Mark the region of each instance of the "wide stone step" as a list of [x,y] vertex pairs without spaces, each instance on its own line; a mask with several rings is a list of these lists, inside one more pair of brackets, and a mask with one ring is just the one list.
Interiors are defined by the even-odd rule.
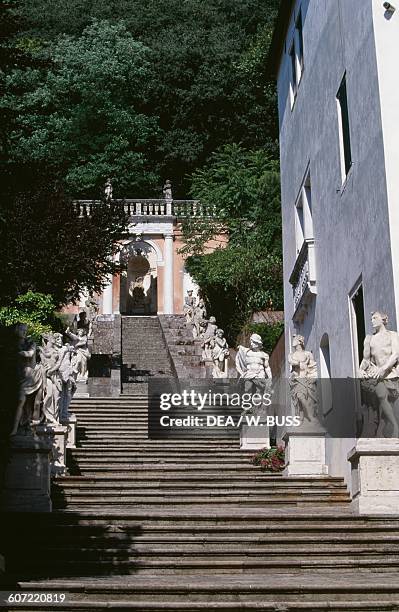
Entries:
[[[165,601],[160,596],[159,601],[147,593],[144,598],[140,597],[135,601],[130,598],[124,600],[124,596],[108,599],[102,594],[97,598],[79,596],[78,600],[62,605],[57,604],[57,609],[61,609],[67,612],[83,612],[87,610],[106,610],[111,608],[116,611],[129,610],[136,610],[142,612],[198,612],[211,609],[215,611],[234,612],[252,612],[261,611],[268,612],[272,611],[295,612],[307,611],[314,612],[334,611],[339,612],[353,611],[362,612],[396,612],[397,608],[395,604],[398,600],[387,595],[379,599],[378,608],[376,608],[376,600],[370,600],[360,595],[356,595],[356,601],[350,599],[350,595],[338,602],[334,599],[317,602],[312,595],[309,602],[291,602],[273,597],[266,602],[246,598],[236,597],[232,599],[225,595],[218,596],[218,600],[213,599],[212,608],[210,608],[208,602],[209,596],[202,601],[195,601],[187,594],[184,601],[174,596]],[[8,607],[8,611],[18,610],[22,612],[28,612],[28,610],[44,610],[34,605],[27,608],[21,605]]]
[[174,472],[170,470],[163,471],[158,474],[152,469],[153,474],[140,471],[132,472],[119,472],[112,476],[99,471],[98,473],[91,476],[66,476],[55,479],[55,482],[64,483],[69,483],[80,482],[89,484],[102,482],[107,483],[114,482],[118,483],[133,482],[140,480],[145,482],[149,479],[155,479],[166,480],[170,482],[203,482],[207,483],[211,486],[214,481],[222,481],[227,483],[244,482],[258,482],[267,486],[276,487],[284,486],[293,487],[301,486],[306,487],[346,487],[343,479],[336,477],[283,477],[281,473],[269,472],[264,472],[249,470],[247,475],[237,474],[228,474],[227,477],[219,471],[209,474],[191,474],[188,476],[183,473],[178,471]]
[[[208,475],[216,470],[221,472],[220,463],[211,463],[199,465],[176,463],[164,463],[162,466],[162,472],[166,473],[167,471],[178,472],[178,471],[186,473],[190,472],[201,473]],[[156,463],[136,464],[128,464],[123,466],[119,463],[111,462],[107,462],[103,464],[93,463],[85,463],[85,471],[90,469],[96,472],[113,470],[115,471],[124,472],[123,467],[128,471],[137,470],[137,467],[144,466],[146,471],[153,470],[160,471],[160,465]],[[247,464],[233,465],[226,464],[228,465],[223,466],[223,472],[227,477],[231,474],[233,475],[238,472],[243,475],[249,475],[253,474],[253,470]]]
[[[158,547],[173,545],[185,547],[188,551],[190,544],[201,547],[230,545],[237,548],[244,546],[268,548],[285,552],[295,552],[298,547],[305,547],[309,551],[320,545],[331,547],[331,550],[345,548],[356,550],[374,549],[379,552],[382,548],[398,553],[399,539],[397,534],[375,534],[371,532],[356,534],[336,533],[332,534],[316,533],[303,534],[302,532],[285,534],[280,532],[273,533],[250,533],[237,529],[230,531],[220,529],[212,534],[212,540],[206,539],[204,532],[182,533],[177,529],[173,530],[138,530],[130,535],[128,531],[117,528],[107,530],[105,535],[100,529],[97,535],[96,529],[85,528],[75,529],[60,527],[58,531],[51,536],[52,545],[56,543],[71,548],[113,546],[126,546],[127,536],[132,537],[132,545],[148,544]],[[45,544],[43,537],[30,539],[36,546]]]
[[147,494],[185,494],[202,495],[209,494],[210,496],[223,494],[228,495],[244,495],[263,494],[273,496],[285,494],[289,496],[296,495],[332,495],[341,495],[349,499],[348,491],[345,486],[337,487],[306,486],[298,484],[294,486],[282,483],[276,486],[257,481],[251,482],[245,482],[241,485],[236,483],[232,486],[228,484],[212,483],[208,485],[204,482],[200,483],[190,482],[172,482],[166,480],[149,482],[133,481],[114,484],[107,482],[89,483],[83,482],[79,483],[64,481],[58,486],[62,488],[62,491],[70,494],[83,493],[94,495],[100,494],[109,495],[116,495],[143,491]]
[[177,516],[172,509],[164,509],[148,505],[138,508],[126,510],[106,511],[99,516],[97,512],[86,510],[77,515],[64,512],[44,513],[3,514],[0,526],[3,533],[12,539],[18,534],[29,536],[34,533],[33,526],[46,527],[47,531],[63,528],[74,528],[87,527],[106,530],[113,528],[127,530],[141,528],[183,530],[192,533],[236,529],[244,529],[249,533],[255,532],[265,534],[270,531],[277,532],[329,533],[338,531],[352,533],[377,532],[399,534],[399,517],[362,517],[349,514],[337,514],[336,509],[320,513],[318,509],[286,509],[283,513],[274,508],[266,513],[262,507],[252,509],[219,505],[210,516],[206,511],[206,507],[197,504],[190,508],[186,508]]
[[[196,460],[200,459],[205,461],[210,460],[222,459],[234,461],[250,461],[251,456],[245,451],[241,451],[238,446],[234,451],[229,449],[224,451],[216,448],[212,451],[204,450],[200,448],[192,450],[188,449],[171,449],[165,452],[162,447],[157,449],[144,447],[129,451],[128,456],[131,457],[145,455],[146,459],[151,458],[157,459],[163,461],[169,461],[173,458],[177,457],[182,458],[186,458],[188,462],[192,459]],[[93,449],[76,449],[73,454],[78,457],[88,453],[91,457],[104,456],[101,450],[96,451]],[[115,451],[108,449],[107,456],[111,457],[115,454],[122,455],[123,451],[119,449]]]
[[[319,560],[333,565],[338,564],[343,559],[347,563],[352,557],[353,561],[374,559],[382,564],[385,556],[389,555],[389,564],[397,565],[399,561],[399,547],[398,543],[391,551],[389,544],[366,543],[352,544],[348,545],[342,542],[335,544],[320,545],[316,542],[301,545],[297,543],[290,545],[286,544],[284,550],[274,544],[269,546],[264,544],[240,542],[236,544],[222,542],[214,543],[199,542],[195,543],[145,543],[137,541],[134,537],[130,542],[125,536],[125,539],[92,542],[90,547],[84,540],[68,542],[42,543],[36,552],[32,551],[26,555],[32,562],[37,556],[38,551],[47,558],[55,559],[58,550],[63,559],[81,559],[95,561],[101,556],[102,559],[116,556],[123,550],[126,554],[126,558],[143,560],[157,557],[171,561],[178,558],[187,563],[193,555],[196,560],[206,560],[210,558],[210,567],[214,561],[238,561],[237,557],[244,556],[246,561],[257,561],[256,556],[264,563],[269,556],[271,561],[287,562],[291,559],[295,567],[295,559],[300,563],[301,561],[312,562]],[[18,555],[14,556],[14,562],[18,562]],[[9,557],[11,563],[13,558]]]
[[123,493],[119,494],[97,494],[81,493],[69,494],[65,491],[63,496],[69,507],[73,504],[80,506],[88,505],[92,507],[97,505],[104,506],[109,506],[125,504],[154,504],[158,503],[178,506],[184,504],[200,504],[204,505],[223,504],[235,504],[242,507],[262,503],[283,505],[296,504],[306,505],[324,503],[332,504],[337,503],[349,503],[348,499],[341,495],[329,492],[325,494],[308,494],[301,496],[300,493],[291,495],[286,493],[278,495],[259,494],[248,495],[244,500],[239,494],[229,493],[206,495],[193,493],[185,495],[162,492],[150,493],[143,495]]
[[[105,439],[100,442],[86,439],[79,441],[79,446],[83,447],[89,450],[127,450],[134,450],[149,449],[153,451],[166,452],[176,449],[176,443],[169,445],[164,445],[162,441],[154,440],[148,441],[147,439],[139,441],[136,445],[134,442]],[[178,448],[184,451],[196,452],[202,449],[210,454],[217,450],[225,449],[233,453],[240,452],[238,444],[233,446],[229,439],[224,439],[225,444],[213,445],[206,444],[206,440],[203,440],[201,445],[196,446],[179,444]]]
[[[286,485],[282,483],[278,486],[256,481],[252,482],[247,482],[243,481],[240,483],[235,482],[233,486],[226,481],[208,484],[204,482],[186,481],[182,482],[158,481],[133,481],[114,484],[110,482],[106,483],[102,482],[90,483],[62,482],[62,491],[70,493],[83,492],[104,493],[109,491],[114,493],[127,490],[132,492],[145,490],[148,493],[157,490],[162,491],[166,490],[170,495],[173,491],[186,494],[190,492],[199,492],[212,494],[216,491],[220,494],[230,492],[236,494],[253,494],[254,492],[265,493],[272,495],[281,495],[282,492],[291,494],[300,492],[301,495],[308,493],[321,492],[325,492],[325,487],[317,486],[310,486],[305,488],[303,485]],[[332,487],[327,490],[336,494],[342,494],[348,496],[346,487]]]
[[[162,459],[156,457],[150,458],[152,457],[127,457],[123,456],[117,457],[93,457],[89,456],[83,456],[75,457],[76,462],[82,466],[89,465],[106,466],[111,463],[114,467],[118,466],[133,467],[137,467],[139,466],[146,467],[150,464],[158,466],[169,465],[174,465],[178,462],[178,458],[174,457]],[[247,467],[247,462],[245,459],[241,460],[239,458],[235,459],[221,459],[218,459],[219,470],[220,468],[225,465],[234,469],[241,466]],[[191,458],[190,463],[191,467],[196,467],[204,469],[208,466],[208,462],[206,460],[197,458]],[[214,462],[212,466],[214,470],[215,468]],[[183,460],[181,463],[185,463]]]
[[[75,576],[96,575],[117,573],[134,574],[140,572],[150,574],[160,571],[169,571],[183,576],[188,573],[197,572],[200,576],[203,572],[222,573],[238,572],[249,573],[287,572],[309,570],[318,571],[322,570],[331,572],[349,569],[369,570],[373,568],[378,571],[397,571],[399,564],[399,555],[377,557],[372,555],[356,558],[352,555],[332,559],[330,555],[299,559],[295,557],[281,558],[268,556],[264,558],[258,555],[244,556],[240,559],[235,556],[225,556],[221,558],[196,554],[194,558],[180,556],[176,557],[140,558],[134,555],[122,554],[117,549],[110,551],[109,555],[102,553],[100,560],[94,551],[92,560],[89,554],[85,555],[81,553],[71,558],[57,558],[43,560],[41,566],[41,572],[36,568],[36,575],[42,575],[46,573],[50,576]],[[27,557],[19,560],[17,568],[10,567],[11,572],[17,570],[24,575],[31,571],[34,576],[35,559]]]

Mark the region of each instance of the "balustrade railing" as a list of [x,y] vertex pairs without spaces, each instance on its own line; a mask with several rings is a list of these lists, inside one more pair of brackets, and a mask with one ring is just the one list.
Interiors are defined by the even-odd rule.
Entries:
[[[123,206],[126,213],[129,217],[142,216],[171,216],[179,218],[204,217],[215,217],[215,208],[212,206],[206,206],[197,200],[176,200],[154,199],[126,199],[124,200],[112,200],[112,206]],[[77,215],[80,217],[91,216],[95,208],[99,204],[99,200],[78,200],[74,202]]]
[[314,239],[305,239],[296,260],[294,268],[290,277],[289,281],[293,288],[293,299],[296,312],[301,306],[306,304],[311,296],[317,294],[316,281],[316,267],[315,262]]

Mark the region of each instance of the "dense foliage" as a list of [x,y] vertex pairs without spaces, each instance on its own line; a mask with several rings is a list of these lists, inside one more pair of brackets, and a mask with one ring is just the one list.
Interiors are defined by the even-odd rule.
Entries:
[[[218,218],[214,221],[207,220],[200,224],[195,221],[189,221],[182,226],[186,240],[185,252],[192,253],[187,262],[187,268],[199,284],[210,309],[224,328],[232,343],[254,310],[282,309],[281,219],[278,163],[264,150],[249,151],[237,145],[227,145],[212,156],[208,165],[193,174],[192,193],[204,203],[217,211]],[[217,236],[226,231],[229,237],[228,246],[206,254],[206,243]]]
[[91,291],[100,291],[107,281],[107,275],[119,269],[111,258],[117,250],[117,241],[126,225],[126,219],[122,208],[101,203],[97,205],[92,217],[78,217],[73,203],[66,197],[56,181],[40,175],[30,177],[26,168],[21,170],[21,182],[10,187],[4,180],[2,197],[0,203],[0,305],[10,305],[18,295],[33,291],[51,295],[56,306],[77,300],[84,287]]
[[[144,175],[142,183],[124,182],[128,167],[111,163],[106,168],[109,157],[114,161],[115,149],[102,158],[104,175],[113,175],[122,188],[140,189],[145,187],[150,195],[158,193],[164,179],[168,177],[173,181],[176,196],[185,196],[188,183],[184,178],[204,162],[212,152],[225,143],[242,141],[245,146],[266,146],[276,152],[277,133],[275,109],[275,91],[266,74],[266,55],[272,27],[278,4],[277,0],[153,0],[144,3],[140,0],[58,0],[20,0],[18,11],[27,23],[19,38],[19,46],[39,49],[38,53],[55,61],[55,77],[41,79],[41,87],[58,103],[62,77],[67,76],[65,95],[72,91],[74,103],[89,105],[89,112],[98,105],[101,111],[98,124],[90,127],[109,142],[120,133],[120,123],[127,120],[126,150],[147,154],[141,162],[148,171],[145,160],[150,162],[150,168],[158,177]],[[120,122],[111,107],[115,105],[115,80],[122,73],[129,77],[125,82],[120,82],[121,98],[116,105],[122,112]],[[64,125],[67,131],[74,130],[70,115],[58,106],[58,118],[61,124],[48,126],[56,131]],[[137,132],[140,136],[136,144],[130,132],[137,120],[131,120],[131,104],[140,116]],[[78,156],[83,165],[88,163],[88,151],[78,143]],[[111,106],[105,110],[98,99],[103,91],[107,102],[111,89]],[[106,60],[107,51],[118,49],[117,53],[110,57]],[[89,50],[90,40],[97,42],[96,49]],[[130,75],[138,89],[129,88]],[[130,62],[126,52],[130,47],[132,54]],[[105,45],[103,51],[99,46],[101,39]],[[40,83],[36,83],[34,91],[40,90]],[[98,87],[92,101],[93,87]],[[131,165],[137,164],[133,155]],[[136,190],[131,196],[140,195]]]
[[27,293],[17,296],[12,304],[4,307],[0,307],[0,326],[9,327],[15,326],[19,322],[27,324],[28,330],[28,335],[32,337],[35,341],[39,341],[43,333],[48,332],[59,327],[59,322],[54,314],[55,305],[51,296],[49,295],[28,291]]
[[[4,38],[0,42],[0,117],[2,121],[0,149],[2,194],[0,209],[0,230],[6,237],[0,243],[0,306],[30,290],[51,294],[57,305],[76,298],[83,286],[94,292],[102,287],[107,274],[114,269],[111,258],[124,225],[123,215],[102,205],[93,219],[77,219],[69,197],[97,197],[108,175],[113,180],[115,196],[159,196],[165,178],[172,179],[175,198],[191,195],[217,207],[220,223],[185,226],[186,254],[193,256],[187,265],[232,341],[254,309],[281,308],[281,254],[275,89],[266,72],[266,57],[279,0],[148,0],[37,0],[7,0],[2,14]],[[202,250],[206,240],[222,231],[230,238],[228,248],[208,255]]]
[[[42,117],[52,115],[57,125],[55,89],[48,88],[34,89],[32,83],[37,83],[38,75],[43,75],[51,84],[54,65],[37,50],[37,46],[23,42],[18,36],[26,25],[15,11],[19,2],[2,2],[0,14],[2,37],[0,41],[0,90],[2,94],[0,105],[1,132],[0,139],[0,306],[10,306],[19,295],[32,291],[50,295],[57,306],[78,298],[80,292],[86,288],[90,291],[99,291],[106,281],[107,275],[117,269],[110,259],[116,250],[116,242],[127,224],[123,210],[100,204],[91,218],[79,218],[71,201],[65,190],[66,163],[56,151],[62,140],[67,141],[65,134],[60,132],[53,147],[43,154],[50,125]],[[70,92],[65,84],[65,92],[58,92],[59,100]],[[76,69],[75,79],[81,67]]]
[[122,24],[111,25],[107,22],[94,22],[84,30],[80,37],[62,36],[52,46],[38,49],[34,55],[49,59],[49,66],[13,69],[5,78],[6,94],[0,103],[1,108],[17,110],[14,124],[9,137],[9,154],[12,161],[23,162],[46,163],[62,171],[68,191],[75,196],[97,196],[107,177],[111,176],[120,195],[131,194],[145,195],[146,188],[156,180],[148,157],[157,131],[157,120],[142,111],[148,95],[149,66],[147,49],[133,39]]

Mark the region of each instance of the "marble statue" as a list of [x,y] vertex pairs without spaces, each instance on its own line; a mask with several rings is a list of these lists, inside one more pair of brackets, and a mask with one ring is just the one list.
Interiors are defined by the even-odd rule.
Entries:
[[371,321],[374,333],[366,336],[364,343],[363,359],[360,365],[358,374],[362,381],[362,388],[374,396],[379,414],[378,422],[390,428],[390,437],[399,438],[399,424],[394,410],[396,401],[399,397],[399,337],[398,333],[387,329],[388,316],[377,311],[372,313]]
[[292,342],[292,351],[288,356],[288,362],[291,368],[291,375],[289,380],[291,396],[295,410],[297,416],[301,416],[304,422],[313,422],[317,421],[318,408],[317,387],[317,365],[314,359],[311,351],[306,351],[304,347],[304,337],[300,335],[294,335]]
[[77,381],[87,381],[88,377],[88,362],[91,356],[88,347],[88,336],[84,328],[78,328],[77,334],[72,333],[68,327],[65,333],[72,340],[75,351],[75,353],[71,360],[72,366],[77,375]]
[[104,192],[106,201],[110,201],[112,200],[113,192],[113,188],[112,183],[110,178],[108,178],[105,184],[104,188]]
[[196,299],[194,295],[193,297],[193,293],[192,289],[187,291],[187,296],[185,296],[184,301],[183,312],[185,316],[186,320],[186,323],[190,325],[191,324],[193,323],[194,310],[196,303]]
[[76,373],[73,366],[71,358],[71,354],[75,352],[74,347],[68,344],[63,346],[62,334],[57,333],[44,336],[44,343],[40,350],[41,359],[46,379],[45,387],[44,404],[43,406],[47,424],[58,425],[60,421],[67,416],[69,405],[76,387],[75,379]]
[[[88,327],[87,332],[88,338],[91,338],[93,334],[93,325],[97,318],[99,313],[99,304],[97,300],[93,297],[89,297],[85,303],[88,310]],[[83,321],[87,322],[86,314]]]
[[[27,325],[23,323],[19,323],[16,327],[16,333],[18,337],[18,368],[19,390],[18,400],[13,427],[11,433],[12,436],[16,435],[20,426],[26,420],[27,423],[32,421],[38,423],[40,422],[42,417],[41,406],[43,395],[43,371],[41,365],[37,363],[36,356],[37,350],[36,345],[31,339],[27,337]],[[24,415],[24,411],[28,399],[33,402],[28,415]]]
[[172,194],[172,187],[171,182],[168,178],[168,181],[167,179],[163,188],[163,193],[165,200],[171,200],[173,199]]
[[205,305],[203,300],[199,299],[197,304],[194,309],[193,316],[193,337],[196,338],[200,336],[200,322],[205,320],[207,317],[207,313]]
[[263,344],[261,336],[255,333],[250,336],[250,347],[239,346],[236,358],[236,368],[240,379],[244,381],[244,386],[245,392],[260,392],[264,390],[267,385],[267,382],[271,382],[272,374],[269,362],[269,355],[263,349]]
[[212,360],[212,343],[217,331],[217,326],[215,317],[211,316],[209,320],[203,319],[200,322],[200,330],[199,337],[202,338],[202,360]]
[[229,348],[226,340],[224,337],[224,332],[222,329],[218,328],[216,332],[211,341],[211,356],[214,366],[212,373],[213,378],[227,378],[228,374],[228,368]]

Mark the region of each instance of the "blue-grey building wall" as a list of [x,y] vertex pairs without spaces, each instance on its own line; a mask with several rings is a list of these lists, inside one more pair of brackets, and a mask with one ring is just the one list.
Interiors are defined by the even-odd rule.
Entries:
[[[325,332],[329,335],[332,378],[355,376],[350,320],[349,294],[361,276],[363,284],[366,328],[370,332],[369,316],[372,310],[381,309],[389,315],[392,329],[396,329],[395,306],[384,156],[371,0],[354,3],[347,0],[303,0],[296,3],[290,24],[278,74],[278,93],[281,159],[286,345],[288,355],[290,338],[295,331],[304,334],[307,349],[312,350],[318,363],[320,341]],[[317,294],[303,322],[295,327],[293,322],[294,306],[290,276],[296,261],[295,204],[308,166],[310,170],[317,281]],[[342,186],[336,95],[345,71],[346,75],[352,156],[353,164],[346,181]],[[289,91],[290,71],[289,45],[293,35],[294,21],[300,7],[302,12],[303,26],[304,69],[293,108],[291,108]]]

